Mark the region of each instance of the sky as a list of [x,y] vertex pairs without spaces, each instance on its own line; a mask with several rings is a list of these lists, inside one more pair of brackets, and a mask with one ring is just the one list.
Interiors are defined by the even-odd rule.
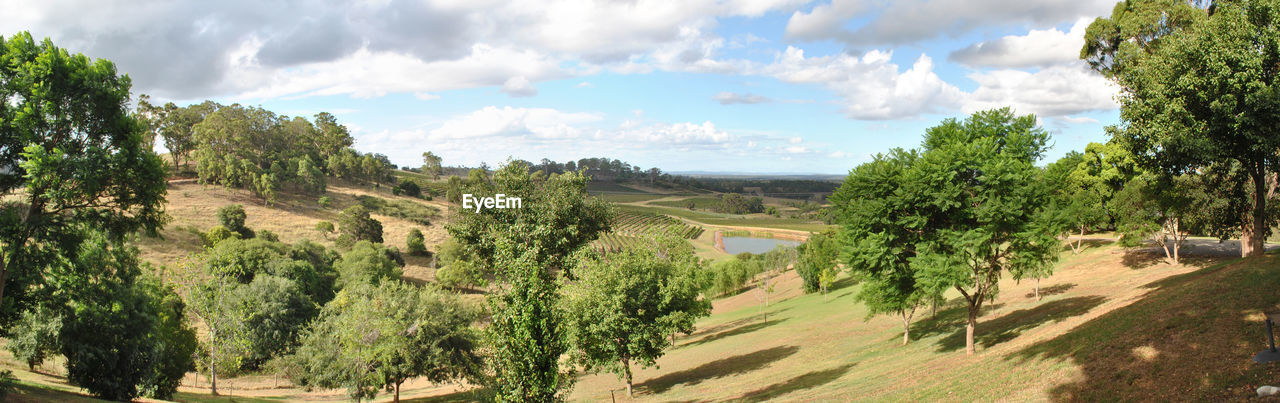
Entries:
[[445,165],[498,165],[511,158],[533,161],[607,157],[665,170],[755,173],[840,174],[894,147],[917,148],[927,127],[981,110],[1009,106],[1020,114],[1035,114],[1052,138],[1046,161],[1105,139],[1104,127],[1118,123],[1117,89],[1078,59],[1085,27],[1097,17],[1109,15],[1115,0],[794,0],[574,1],[570,0],[142,1],[0,0],[0,36],[25,31],[74,52],[111,60],[133,81],[133,93],[183,105],[205,100],[259,106],[291,117],[330,112],[351,130],[358,151],[382,153],[401,166],[420,166],[424,150],[441,156]]

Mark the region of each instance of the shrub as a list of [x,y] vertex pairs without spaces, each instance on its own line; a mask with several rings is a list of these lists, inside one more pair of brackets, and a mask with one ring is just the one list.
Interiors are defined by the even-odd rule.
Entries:
[[205,247],[213,247],[215,246],[224,240],[231,239],[241,239],[241,235],[223,226],[219,225],[212,228],[200,236]]
[[247,217],[242,205],[237,204],[233,204],[218,209],[217,216],[220,224],[224,227],[232,231],[239,233],[244,240],[254,236],[252,231],[245,226],[245,222]]
[[334,264],[334,268],[338,275],[335,288],[341,289],[349,287],[359,283],[368,283],[376,285],[384,279],[398,279],[402,273],[399,265],[394,257],[394,252],[389,250],[385,246],[367,241],[359,241],[354,244],[350,251],[345,254]]
[[351,248],[357,241],[352,235],[348,234],[340,234],[335,241],[335,247],[346,250]]
[[51,310],[42,306],[35,310],[24,312],[12,329],[6,349],[11,352],[16,359],[28,365],[29,370],[34,371],[34,367],[42,364],[44,360],[58,351],[58,337],[62,324],[62,317]]
[[410,232],[407,238],[406,247],[407,253],[412,256],[430,256],[425,246],[425,240],[421,231],[415,228],[410,231]]
[[421,189],[417,183],[408,179],[403,179],[395,189],[395,193],[413,197],[422,197]]
[[320,196],[317,200],[318,205],[323,208],[329,208],[331,203],[330,198],[326,196]]
[[274,232],[267,230],[263,230],[257,233],[256,237],[271,242],[279,242],[279,237]]
[[335,227],[333,223],[328,221],[321,221],[316,224],[315,229],[319,232],[327,239],[329,235],[335,231]]
[[338,223],[340,230],[343,235],[349,235],[356,241],[368,241],[378,243],[383,243],[382,232],[382,226],[380,222],[370,217],[369,211],[363,206],[358,205],[347,208],[340,214]]

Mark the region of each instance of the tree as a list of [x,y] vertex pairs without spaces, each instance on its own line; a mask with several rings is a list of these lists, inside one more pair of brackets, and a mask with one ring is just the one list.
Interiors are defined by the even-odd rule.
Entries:
[[[1085,162],[1085,155],[1074,151],[1043,169],[1041,183],[1049,188],[1052,220],[1057,233],[1064,235],[1068,240],[1072,233],[1078,230],[1078,240],[1073,243],[1069,242],[1074,254],[1079,252],[1082,248],[1085,230],[1106,224],[1108,220],[1106,205],[1112,194],[1108,191],[1103,195],[1105,187],[1086,185],[1092,182],[1080,176],[1095,177],[1083,172],[1093,167]],[[1090,148],[1097,143],[1090,143]]]
[[354,205],[342,211],[339,216],[338,220],[338,224],[341,234],[348,235],[357,241],[368,241],[378,243],[383,242],[382,233],[382,226],[380,222],[375,219],[371,218],[369,211],[363,205]]
[[438,180],[442,172],[442,165],[441,167],[442,158],[429,151],[423,153],[424,164],[422,170],[424,174],[431,175],[434,180]]
[[429,253],[426,248],[424,237],[421,231],[416,228],[411,229],[406,241],[406,250],[408,254],[415,256],[425,256]]
[[327,221],[321,221],[316,223],[315,230],[316,230],[322,233],[323,236],[327,239],[329,235],[335,231],[334,223]]
[[680,272],[696,271],[699,263],[690,250],[662,248],[657,242],[646,247],[628,249],[593,259],[585,264],[579,281],[566,291],[578,360],[590,371],[602,369],[616,374],[626,382],[628,395],[632,395],[632,364],[651,367],[671,344],[666,336],[677,330],[691,331],[695,319],[710,314],[710,302],[700,298],[696,290],[678,286]]
[[153,233],[164,223],[163,202],[166,191],[164,163],[146,145],[141,134],[143,128],[128,112],[130,79],[119,75],[111,61],[96,60],[55,47],[49,39],[38,43],[26,32],[7,38],[0,37],[0,196],[10,200],[0,205],[0,329],[4,329],[41,294],[57,284],[46,284],[46,273],[66,252],[74,250],[86,236],[83,226],[100,229],[115,239],[142,230]]
[[475,257],[481,267],[494,268],[502,286],[487,299],[494,316],[488,337],[494,352],[492,363],[496,378],[492,385],[500,401],[545,401],[561,399],[574,378],[561,371],[559,359],[567,350],[563,314],[558,303],[558,283],[554,277],[558,273],[569,275],[573,254],[588,244],[609,228],[611,213],[607,204],[586,194],[586,176],[581,173],[554,174],[538,181],[525,165],[509,163],[496,172],[491,182],[484,170],[473,170],[466,193],[486,195],[502,194],[522,199],[522,209],[483,209],[478,213],[464,211],[447,229],[463,248],[466,255]]
[[264,273],[256,277],[249,283],[236,286],[231,290],[230,303],[240,322],[242,351],[237,351],[240,369],[249,370],[259,369],[270,359],[291,352],[297,345],[299,337],[306,324],[316,317],[319,307],[298,283],[289,279]]
[[10,333],[6,349],[12,353],[14,358],[27,364],[30,371],[34,371],[35,367],[42,364],[49,356],[57,353],[60,346],[58,338],[62,324],[62,317],[56,310],[41,306],[23,313]]
[[803,282],[804,292],[809,293],[821,290],[825,294],[826,290],[822,285],[821,279],[825,273],[835,270],[836,262],[839,252],[834,232],[827,231],[812,236],[804,243],[798,247],[799,255],[796,270]]
[[1270,62],[1280,56],[1280,48],[1274,45],[1280,41],[1280,9],[1272,0],[1215,3],[1210,14],[1201,13],[1182,28],[1161,36],[1159,46],[1150,46],[1126,61],[1130,64],[1115,79],[1125,91],[1120,99],[1123,126],[1112,134],[1132,151],[1140,162],[1155,174],[1168,177],[1204,170],[1213,165],[1233,164],[1242,174],[1235,185],[1243,189],[1248,202],[1235,205],[1235,219],[1224,223],[1239,228],[1243,256],[1259,256],[1275,218],[1268,204],[1275,193],[1277,166],[1280,160],[1274,151],[1280,147],[1280,137],[1273,133],[1280,111],[1280,103],[1274,102],[1280,66]]
[[927,130],[922,154],[911,166],[905,185],[913,187],[906,193],[917,195],[915,220],[901,217],[927,235],[915,247],[916,255],[909,265],[917,271],[915,278],[926,290],[957,289],[967,302],[966,353],[975,353],[974,334],[978,315],[983,304],[997,296],[999,278],[1007,271],[1019,278],[1054,262],[1061,245],[1052,226],[1045,222],[1048,194],[1045,187],[1036,184],[1040,172],[1033,164],[1043,153],[1049,135],[1036,125],[1034,115],[1015,116],[1009,108],[977,112],[964,121],[949,119]]
[[930,221],[921,207],[928,204],[922,184],[916,183],[913,170],[918,169],[921,157],[918,152],[895,149],[886,154],[877,155],[871,162],[860,165],[850,172],[842,185],[830,198],[841,226],[837,238],[841,250],[840,260],[865,283],[856,298],[867,306],[869,315],[891,313],[900,316],[903,322],[903,345],[909,341],[911,319],[919,306],[928,299],[941,297],[940,287],[928,287],[917,280],[921,268],[916,262],[929,236],[939,230],[939,223]]
[[55,270],[54,276],[64,285],[64,293],[52,299],[66,310],[60,334],[61,352],[67,359],[67,379],[101,398],[116,400],[127,400],[149,391],[154,397],[169,398],[186,372],[193,369],[194,331],[185,324],[180,303],[169,288],[161,285],[158,279],[143,276],[138,265],[137,250],[111,240],[104,234],[85,228],[88,238],[77,249],[69,263]]
[[1148,174],[1133,179],[1116,197],[1116,203],[1124,218],[1119,223],[1119,232],[1123,235],[1122,243],[1133,246],[1140,244],[1142,239],[1150,239],[1163,249],[1168,260],[1175,264],[1180,262],[1180,250],[1191,229],[1202,226],[1204,221],[1204,211],[1212,209],[1207,206],[1211,197],[1205,193],[1198,176],[1187,174],[1172,178],[1161,178]]
[[326,161],[331,157],[349,149],[354,144],[354,140],[350,135],[349,130],[343,125],[337,123],[336,117],[329,113],[325,112],[320,112],[314,116],[316,133],[314,137],[319,160]]
[[175,170],[179,170],[197,145],[194,135],[194,127],[203,121],[205,117],[222,106],[209,100],[202,103],[179,107],[172,103],[168,103],[164,106],[159,115],[159,120],[154,123],[164,141],[165,148],[168,149],[173,160]]
[[242,205],[236,204],[220,207],[216,214],[220,224],[227,229],[240,234],[242,239],[253,238],[253,232],[244,225],[247,217]]
[[362,284],[343,290],[333,302],[325,306],[320,317],[303,338],[303,343],[294,357],[299,372],[295,378],[302,386],[329,388],[345,387],[353,400],[372,399],[380,388],[394,394],[394,401],[399,401],[400,386],[407,380],[422,376],[435,383],[476,378],[481,372],[483,362],[478,353],[477,338],[470,325],[476,318],[476,313],[464,306],[457,298],[430,286],[420,288],[398,281],[387,281],[378,285]]

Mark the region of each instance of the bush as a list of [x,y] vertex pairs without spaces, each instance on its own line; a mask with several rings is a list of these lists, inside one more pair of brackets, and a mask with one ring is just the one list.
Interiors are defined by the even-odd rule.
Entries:
[[425,246],[425,240],[421,231],[415,228],[410,231],[410,232],[407,238],[406,247],[407,253],[412,256],[430,256]]
[[50,309],[40,306],[36,310],[24,312],[12,329],[6,349],[11,352],[16,359],[28,365],[29,370],[34,371],[34,367],[42,364],[46,358],[57,353],[59,347],[58,338],[62,324],[62,317]]
[[320,196],[317,200],[318,205],[323,208],[329,208],[331,203],[330,198],[326,196]]
[[349,250],[357,241],[352,235],[348,234],[342,234],[337,237],[335,241],[335,245],[338,249]]
[[298,283],[286,278],[270,275],[259,275],[249,284],[237,286],[232,293],[234,305],[242,309],[240,313],[243,319],[241,336],[244,344],[244,353],[241,357],[241,370],[255,370],[260,368],[267,360],[290,352],[297,346],[298,336],[309,321],[315,317],[318,312],[317,306]]
[[349,235],[356,241],[368,241],[378,243],[383,243],[382,232],[382,226],[380,222],[370,217],[369,211],[363,206],[358,205],[347,208],[340,214],[338,223],[340,231],[344,235]]
[[268,230],[263,230],[257,233],[256,237],[271,242],[279,242],[279,237],[275,233]]
[[246,227],[245,223],[247,217],[242,205],[237,204],[233,204],[218,209],[217,216],[220,224],[227,229],[239,233],[242,239],[252,238],[254,236],[252,231]]
[[223,226],[219,225],[212,228],[204,234],[201,234],[201,239],[204,246],[209,247],[213,247],[225,240],[230,239],[241,239],[241,235]]
[[321,232],[323,236],[327,239],[329,235],[335,231],[335,227],[333,223],[328,221],[321,221],[316,224],[315,229],[316,231]]
[[400,266],[395,258],[396,253],[382,245],[366,241],[359,241],[354,244],[350,251],[343,255],[334,265],[334,269],[339,274],[335,285],[337,289],[343,289],[359,283],[367,283],[376,285],[384,279],[399,279],[402,273]]
[[403,179],[392,193],[396,193],[412,197],[422,197],[421,189],[417,183],[408,179]]

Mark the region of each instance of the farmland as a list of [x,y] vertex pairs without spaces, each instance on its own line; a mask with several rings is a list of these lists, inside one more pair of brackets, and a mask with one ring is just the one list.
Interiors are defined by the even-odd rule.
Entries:
[[702,227],[687,224],[679,220],[667,216],[649,213],[629,212],[623,212],[615,216],[612,231],[603,235],[600,239],[594,242],[593,246],[599,250],[606,252],[612,252],[620,250],[644,238],[651,238],[657,236],[672,236],[687,239],[696,239],[705,231]]

